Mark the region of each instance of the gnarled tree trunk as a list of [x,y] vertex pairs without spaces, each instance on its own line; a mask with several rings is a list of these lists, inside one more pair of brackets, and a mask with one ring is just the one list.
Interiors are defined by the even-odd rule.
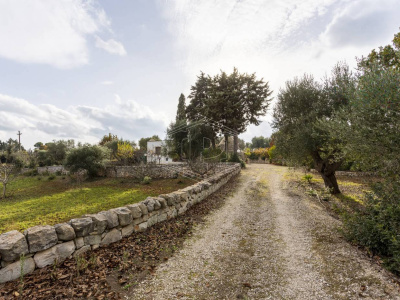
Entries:
[[328,159],[322,159],[318,152],[313,152],[312,157],[314,161],[316,170],[317,170],[322,177],[324,181],[325,187],[329,188],[332,194],[337,194],[341,193],[339,188],[335,174],[335,171],[338,169],[342,162],[341,161],[332,163],[330,163]]

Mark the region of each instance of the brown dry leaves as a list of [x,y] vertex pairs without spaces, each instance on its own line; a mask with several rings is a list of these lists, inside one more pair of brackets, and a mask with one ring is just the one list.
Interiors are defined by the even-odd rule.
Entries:
[[135,234],[119,242],[86,254],[78,259],[69,259],[60,265],[56,265],[37,270],[32,274],[26,276],[21,280],[0,285],[0,300],[9,299],[121,299],[131,291],[137,284],[148,276],[154,275],[157,265],[166,260],[181,247],[185,238],[191,235],[193,225],[203,221],[203,217],[210,211],[221,206],[228,190],[232,190],[237,181],[234,178],[219,191],[215,193],[207,199],[188,210],[185,215],[156,225],[145,232]]

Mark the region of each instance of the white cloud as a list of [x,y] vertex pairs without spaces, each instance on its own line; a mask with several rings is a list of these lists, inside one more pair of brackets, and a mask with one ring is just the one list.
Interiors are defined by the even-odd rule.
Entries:
[[398,28],[399,26],[400,8],[398,0],[382,0],[378,2],[373,0],[364,0],[362,1],[356,1],[352,2],[336,14],[321,35],[321,41],[334,48],[346,46],[354,46],[359,47],[375,45],[386,45]]
[[100,48],[112,54],[123,56],[127,54],[125,49],[124,47],[121,43],[116,41],[112,39],[110,39],[106,41],[102,40],[100,37],[96,36],[96,47]]
[[101,84],[104,85],[112,85],[115,83],[113,81],[105,80],[107,81],[102,81]]
[[104,10],[98,6],[96,0],[65,0],[59,1],[47,0],[35,1],[13,0],[1,0],[0,5],[0,56],[5,58],[23,63],[33,63],[46,64],[61,68],[71,68],[87,64],[89,60],[89,53],[87,37],[100,32],[105,29],[111,31],[110,22]]
[[110,132],[126,139],[137,140],[143,137],[151,136],[156,133],[162,137],[167,126],[167,117],[162,113],[155,113],[151,109],[132,100],[124,101],[119,95],[115,95],[115,102],[103,108],[88,106],[73,106],[66,110],[57,107],[49,104],[35,105],[26,100],[5,95],[0,94],[0,140],[13,138],[19,129],[23,134],[23,138],[22,142],[25,147],[31,147],[38,141],[46,142],[55,139],[67,139],[72,138],[78,141],[95,143],[104,135]]
[[[353,68],[356,64],[355,57],[364,55],[377,46],[387,44],[398,30],[398,21],[400,17],[400,7],[397,0],[385,0],[381,2],[373,0],[302,0],[275,1],[253,0],[223,0],[219,1],[175,0],[161,5],[169,25],[170,34],[174,36],[177,55],[180,60],[188,88],[194,83],[200,71],[213,75],[222,70],[230,73],[235,66],[242,72],[256,72],[258,77],[262,77],[269,82],[275,96],[286,81],[306,73],[312,73],[317,79],[328,73],[337,61],[347,61]],[[249,127],[250,134],[258,133],[261,128],[267,134],[271,131],[266,120],[259,128]],[[268,115],[265,120],[272,118]],[[184,92],[189,93],[189,88]]]

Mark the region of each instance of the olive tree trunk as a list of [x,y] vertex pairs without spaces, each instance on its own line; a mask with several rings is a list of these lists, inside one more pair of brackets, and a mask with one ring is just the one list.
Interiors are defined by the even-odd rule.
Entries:
[[313,161],[314,159],[315,167],[316,169],[321,176],[324,181],[325,187],[330,189],[328,190],[330,190],[332,194],[339,194],[341,193],[338,185],[336,177],[335,172],[340,166],[342,162],[341,161],[335,162],[329,162],[329,159],[322,159],[318,152],[316,152],[312,154]]
[[2,198],[5,198],[6,196],[6,185],[8,184],[4,183],[3,184],[3,189]]

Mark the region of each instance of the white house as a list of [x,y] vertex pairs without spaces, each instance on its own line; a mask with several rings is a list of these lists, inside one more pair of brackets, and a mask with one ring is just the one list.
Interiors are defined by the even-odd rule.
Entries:
[[172,159],[168,156],[163,155],[165,151],[162,150],[166,147],[167,147],[165,142],[163,141],[156,141],[152,139],[147,142],[147,151],[146,155],[147,157],[147,162],[154,162],[158,164],[167,164],[172,163]]

